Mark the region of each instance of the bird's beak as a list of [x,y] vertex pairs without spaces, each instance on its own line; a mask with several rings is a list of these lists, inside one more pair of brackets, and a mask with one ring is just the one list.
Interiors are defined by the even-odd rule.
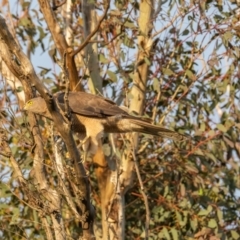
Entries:
[[25,104],[22,109],[22,111],[27,111],[27,108]]

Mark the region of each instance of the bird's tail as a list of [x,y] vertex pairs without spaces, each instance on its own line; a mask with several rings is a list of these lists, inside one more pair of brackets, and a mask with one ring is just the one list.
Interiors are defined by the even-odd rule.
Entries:
[[132,131],[140,132],[142,133],[154,135],[168,138],[178,140],[184,140],[186,137],[174,131],[155,125],[153,125],[142,120],[134,119],[130,119]]

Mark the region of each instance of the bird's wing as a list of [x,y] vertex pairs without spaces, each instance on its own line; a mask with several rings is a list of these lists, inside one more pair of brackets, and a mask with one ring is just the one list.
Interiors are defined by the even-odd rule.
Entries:
[[[160,126],[151,125],[148,120],[130,115],[125,111],[119,107],[113,102],[109,100],[102,97],[90,94],[83,92],[69,92],[68,96],[69,106],[72,112],[77,115],[82,115],[79,118],[82,116],[83,125],[87,128],[91,125],[91,128],[98,127],[100,123],[95,119],[98,118],[108,118],[108,123],[104,125],[105,131],[108,132],[140,132],[160,136],[176,139],[183,140],[182,135],[171,130],[166,129]],[[64,91],[56,94],[55,96],[57,99],[59,106],[63,109],[65,108],[64,99]],[[108,117],[121,115],[121,119],[111,121]],[[86,118],[95,118],[93,121],[86,121],[85,122]],[[89,126],[86,126],[86,122],[88,122]],[[102,130],[103,125],[100,129]],[[101,121],[100,125],[103,123]],[[93,124],[96,123],[96,126]]]
[[[124,117],[132,116],[130,115],[125,111],[116,105],[115,103],[108,99],[95,95],[84,92],[70,92],[68,96],[69,106],[71,110],[73,113],[89,117],[102,118],[104,118],[110,116],[122,115]],[[64,92],[61,92],[56,95],[56,97],[60,107],[64,109]]]

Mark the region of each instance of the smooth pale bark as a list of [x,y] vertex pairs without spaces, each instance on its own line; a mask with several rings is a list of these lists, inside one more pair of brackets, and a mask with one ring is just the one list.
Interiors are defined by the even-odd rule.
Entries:
[[72,4],[72,0],[66,0],[66,4],[63,5],[62,10],[62,14],[64,18],[65,26],[65,30],[64,28],[65,34],[65,38],[68,45],[68,46],[72,46],[74,38],[72,28],[71,29],[72,23],[72,10],[71,12]]
[[[126,149],[123,154],[121,159],[121,163],[117,170],[112,171],[107,168],[101,170],[97,175],[100,191],[101,198],[102,218],[103,235],[102,239],[125,239],[125,213],[124,209],[125,205],[125,201],[124,197],[126,193],[131,186],[133,177],[134,162],[131,153],[132,149]],[[150,33],[152,29],[153,3],[153,1],[146,1],[142,0],[140,4],[139,29],[139,35],[138,40],[139,50],[136,61],[134,80],[134,84],[131,90],[131,97],[130,110],[141,114],[144,106],[146,85],[148,77],[149,66],[144,60],[145,58],[149,58],[152,47],[152,40],[150,37]],[[105,165],[104,156],[100,149],[94,160],[100,162],[103,167]],[[137,143],[138,135],[136,134],[128,134],[127,137],[131,143],[134,138],[134,144],[133,148],[136,149],[138,145]],[[93,58],[97,59],[97,57],[92,50]],[[98,68],[96,68],[96,72],[99,72]]]
[[[101,202],[102,222],[102,239],[114,239],[113,234],[109,231],[111,223],[109,223],[109,219],[108,214],[109,210],[109,206],[111,203],[114,192],[115,187],[111,180],[111,176],[112,172],[109,167],[104,155],[101,142],[100,141],[97,153],[93,157],[93,162],[95,165],[95,173],[97,178],[100,195]],[[102,93],[102,79],[100,73],[99,63],[98,58],[98,50],[97,43],[88,43],[85,49],[85,57],[86,61],[87,71],[90,77],[88,81],[88,85],[91,93],[95,94]],[[83,0],[82,3],[82,8],[84,28],[84,39],[97,27],[97,20],[95,8],[94,3]],[[97,38],[96,36],[91,39],[96,40]]]
[[105,158],[105,156],[102,147],[101,141],[99,141],[99,147],[97,152],[93,157],[93,162],[95,166],[95,172],[98,183],[98,188],[99,186],[101,204],[102,222],[102,235],[103,235],[102,239],[108,239],[108,231],[109,225],[107,216],[109,203],[111,202],[112,194],[114,191],[114,185],[111,181],[111,175],[112,173]]
[[[131,90],[130,111],[136,112],[142,114],[145,101],[146,84],[148,79],[149,65],[143,59],[150,57],[150,53],[152,48],[152,40],[149,36],[152,29],[152,25],[153,5],[153,0],[142,0],[140,4],[140,14],[138,22],[139,24],[139,34],[138,41],[139,49],[136,62],[134,78],[133,79],[133,85]],[[123,167],[127,174],[127,176],[122,176],[124,178],[128,176],[129,182],[125,186],[127,189],[127,185],[131,183],[130,173],[133,168],[134,162],[128,160],[124,160],[124,167]],[[138,144],[137,143],[138,134],[134,134],[134,142],[135,144],[134,149],[136,149]]]
[[[23,106],[25,102],[25,95],[23,89],[22,89],[23,87],[21,83],[18,79],[18,78],[13,75],[4,62],[4,60],[3,62],[0,56],[0,65],[1,73],[4,78],[10,86],[15,93],[16,93],[19,103],[20,107],[24,107]],[[21,91],[18,90],[21,89]]]
[[[145,100],[146,85],[148,78],[149,65],[143,60],[146,58],[150,58],[150,54],[152,47],[152,40],[150,36],[152,29],[152,18],[154,11],[153,0],[141,0],[139,7],[140,7],[139,11],[140,13],[138,21],[139,27],[139,33],[138,40],[139,50],[137,56],[134,76],[133,81],[133,86],[131,90],[130,111],[133,111],[142,114]],[[122,172],[120,176],[119,182],[122,188],[122,199],[121,203],[124,204],[124,195],[128,190],[131,186],[134,172],[133,171],[134,167],[134,163],[131,152],[136,150],[138,146],[138,134],[135,133],[128,136],[129,141],[132,142],[132,149],[126,149],[125,153],[122,158]],[[125,239],[124,233],[124,229],[118,239]],[[122,221],[120,226],[123,230],[126,222]],[[121,209],[119,209],[120,213],[121,215]]]
[[[88,84],[90,91],[94,94],[98,93],[102,93],[102,79],[100,73],[99,63],[98,58],[98,50],[97,43],[88,43],[86,47],[85,48],[85,56],[88,73],[90,77]],[[96,28],[97,24],[97,20],[95,8],[95,5],[93,1],[89,1],[83,0],[82,3],[83,22],[84,24],[84,38],[85,38]],[[92,39],[92,40],[96,40],[97,38],[95,35]]]
[[[117,170],[115,170],[115,183],[109,174],[105,189],[109,189],[108,190],[108,195],[106,190],[104,196],[105,196],[104,203],[102,203],[102,217],[107,219],[103,221],[103,239],[125,239],[125,213],[124,209],[125,205],[125,195],[131,186],[134,175],[133,171],[135,163],[132,158],[132,153],[138,146],[138,134],[127,134],[127,139],[133,143],[132,149],[126,149],[122,155],[120,167],[119,165]],[[152,40],[150,36],[152,28],[153,5],[153,1],[146,1],[142,0],[140,4],[139,29],[139,35],[138,40],[139,50],[136,61],[135,72],[133,81],[134,83],[131,92],[130,111],[134,111],[140,114],[142,114],[145,98],[146,82],[147,84],[149,65],[143,60],[146,58],[150,58],[150,54],[152,47]],[[147,219],[149,219],[148,215]]]

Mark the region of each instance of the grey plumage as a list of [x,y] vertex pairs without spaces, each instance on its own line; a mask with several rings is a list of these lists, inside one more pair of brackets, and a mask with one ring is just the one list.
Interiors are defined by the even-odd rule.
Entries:
[[[140,117],[132,116],[118,106],[112,101],[102,97],[83,92],[70,92],[68,96],[69,108],[72,114],[72,125],[73,131],[86,134],[83,147],[87,151],[93,154],[96,152],[99,141],[103,134],[103,132],[112,133],[140,132],[148,134],[170,138],[180,140],[184,139],[184,136],[178,133],[160,126],[150,124],[149,121]],[[44,99],[39,97],[30,100],[26,103],[24,109],[28,111],[42,115],[51,119],[51,114],[49,113]],[[63,112],[65,111],[64,92],[61,92],[54,95],[57,104]]]

